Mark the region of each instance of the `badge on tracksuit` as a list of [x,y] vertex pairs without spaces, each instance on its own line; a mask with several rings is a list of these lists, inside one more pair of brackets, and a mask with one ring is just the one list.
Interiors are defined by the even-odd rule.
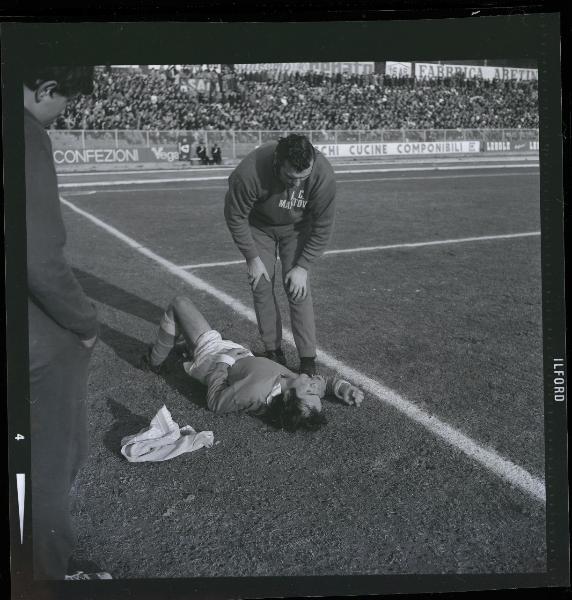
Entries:
[[278,206],[281,208],[289,210],[296,209],[303,209],[307,206],[307,201],[305,198],[305,191],[303,187],[297,187],[295,188],[291,188],[286,190],[283,196],[280,198]]

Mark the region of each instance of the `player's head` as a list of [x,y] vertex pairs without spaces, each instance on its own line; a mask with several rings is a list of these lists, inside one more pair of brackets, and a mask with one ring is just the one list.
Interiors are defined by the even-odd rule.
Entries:
[[94,66],[48,67],[30,67],[25,68],[22,76],[24,87],[24,106],[44,125],[48,125],[64,111],[68,102],[79,94],[90,94],[93,90],[93,84]]
[[278,177],[285,185],[293,186],[298,185],[310,176],[313,167],[315,154],[314,148],[306,136],[295,134],[291,134],[286,137],[280,138],[276,147],[274,159],[275,170]]
[[321,383],[318,379],[302,374],[290,380],[281,394],[273,399],[270,408],[270,419],[275,425],[288,431],[294,431],[301,429],[313,431],[317,430],[327,422],[322,410],[321,397],[319,390]]

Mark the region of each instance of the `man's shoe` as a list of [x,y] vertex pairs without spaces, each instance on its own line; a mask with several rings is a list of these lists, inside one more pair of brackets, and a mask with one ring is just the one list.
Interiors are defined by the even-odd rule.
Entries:
[[159,374],[162,365],[155,366],[151,362],[151,357],[150,359],[151,351],[150,347],[145,354],[141,358],[139,364],[139,368],[144,371],[149,371],[156,374]]
[[311,377],[317,374],[317,369],[314,357],[300,357],[300,365],[299,372],[302,374],[306,374]]
[[66,575],[65,578],[66,581],[81,580],[111,580],[112,576],[108,573],[104,572],[86,573],[82,571],[79,571],[70,575]]
[[286,358],[283,350],[280,348],[276,350],[271,350],[265,351],[264,356],[265,357],[286,367]]

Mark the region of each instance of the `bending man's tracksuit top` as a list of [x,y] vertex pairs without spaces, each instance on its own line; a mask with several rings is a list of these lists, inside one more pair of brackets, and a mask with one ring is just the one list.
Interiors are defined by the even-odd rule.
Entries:
[[[309,177],[298,187],[288,188],[279,180],[274,153],[278,142],[271,142],[261,146],[246,156],[229,177],[229,187],[225,201],[225,219],[234,241],[247,261],[260,256],[271,279],[270,284],[262,277],[253,293],[255,310],[262,339],[267,350],[273,350],[280,346],[282,338],[282,326],[274,292],[274,276],[277,252],[282,264],[282,278],[296,265],[309,271],[314,261],[322,255],[327,246],[334,227],[336,184],[333,168],[322,154],[315,149],[313,167]],[[308,294],[304,300],[295,302],[288,296],[294,339],[300,356],[315,356],[316,339],[312,299],[308,274]]]
[[87,370],[91,352],[80,341],[94,337],[98,330],[95,309],[82,290],[64,256],[66,234],[63,222],[50,140],[43,126],[29,112],[25,111],[25,139],[28,317],[30,386],[31,445],[34,571],[36,577],[63,579],[67,569],[67,563],[75,542],[70,520],[69,492],[77,471],[87,455],[87,422],[85,408]]

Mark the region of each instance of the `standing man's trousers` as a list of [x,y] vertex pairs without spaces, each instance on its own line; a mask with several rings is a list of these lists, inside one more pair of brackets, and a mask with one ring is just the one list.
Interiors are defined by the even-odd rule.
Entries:
[[[282,322],[275,291],[275,282],[277,255],[282,263],[282,283],[288,271],[294,267],[304,247],[309,232],[307,227],[301,228],[294,225],[274,226],[261,229],[251,225],[250,229],[261,259],[270,277],[270,283],[262,276],[253,292],[254,306],[257,318],[259,330],[266,350],[274,350],[280,347],[282,340]],[[308,272],[307,287],[307,294],[304,300],[292,301],[286,288],[286,294],[288,298],[292,328],[295,344],[300,357],[316,357],[316,338],[314,314],[310,285],[310,276]]]
[[34,576],[38,579],[63,579],[67,571],[68,561],[75,546],[75,538],[70,517],[70,490],[79,469],[87,457],[87,428],[86,401],[88,366],[92,351],[84,346],[75,334],[60,327],[30,303],[31,316],[29,337],[30,355],[30,399],[32,506]]

